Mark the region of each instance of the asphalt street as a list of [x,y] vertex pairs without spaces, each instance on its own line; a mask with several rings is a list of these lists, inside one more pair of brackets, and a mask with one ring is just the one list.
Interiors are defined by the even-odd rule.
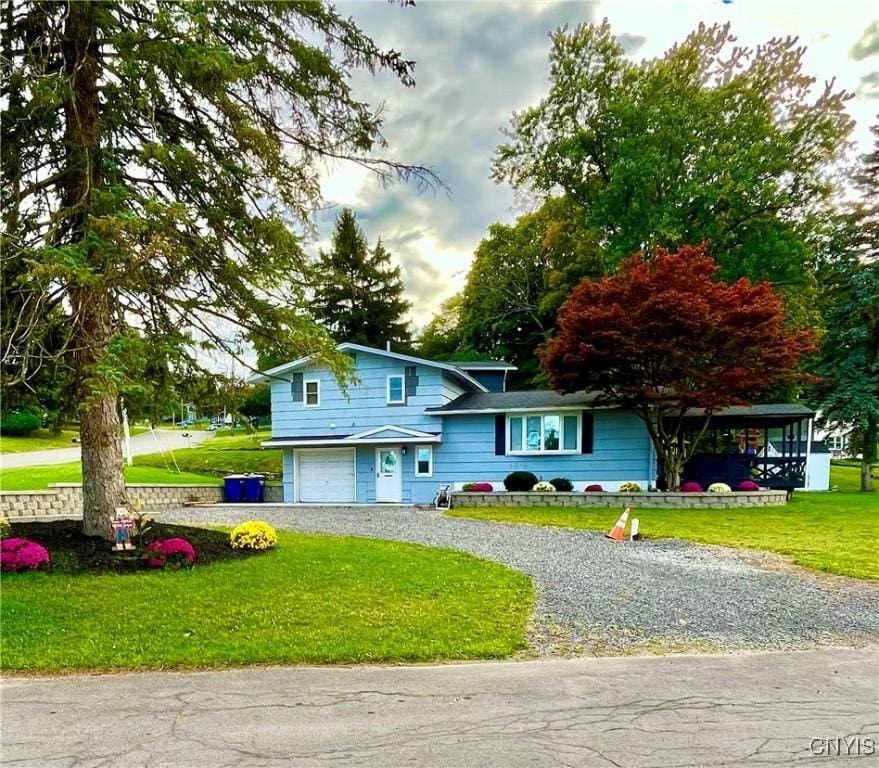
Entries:
[[392,667],[257,668],[195,673],[163,673],[6,679],[2,685],[2,764],[22,768],[93,768],[107,766],[279,768],[283,766],[625,766],[632,768],[685,766],[876,765],[875,744],[879,739],[879,653],[875,650],[829,650],[704,656],[629,657]]

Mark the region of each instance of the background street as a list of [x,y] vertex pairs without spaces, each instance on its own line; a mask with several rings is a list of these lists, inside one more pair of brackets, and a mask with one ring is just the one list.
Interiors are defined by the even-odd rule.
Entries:
[[[131,449],[134,456],[160,452],[160,450],[177,450],[198,445],[212,434],[205,430],[158,430],[152,432],[142,433],[131,438]],[[81,460],[81,448],[77,445],[71,448],[15,453],[0,453],[0,467],[7,469],[18,467],[62,464]],[[189,433],[189,438],[182,436]]]

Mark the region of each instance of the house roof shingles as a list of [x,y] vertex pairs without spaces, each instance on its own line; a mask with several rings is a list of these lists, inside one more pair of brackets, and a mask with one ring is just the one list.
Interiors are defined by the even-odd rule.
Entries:
[[[564,394],[549,390],[520,391],[466,393],[442,406],[427,407],[424,412],[434,414],[455,413],[497,412],[521,410],[537,410],[567,407],[580,408],[615,407],[597,392],[583,392]],[[714,414],[713,419],[771,419],[796,420],[814,417],[815,412],[802,404],[794,403],[760,404],[749,406],[733,406],[721,409]],[[700,418],[704,410],[695,408],[687,411],[685,418]]]
[[477,412],[558,408],[563,407],[594,407],[599,404],[599,393],[584,393],[563,394],[549,390],[532,390],[530,391],[519,391],[467,393],[442,406],[429,407],[424,410],[428,413],[441,414],[451,412]]

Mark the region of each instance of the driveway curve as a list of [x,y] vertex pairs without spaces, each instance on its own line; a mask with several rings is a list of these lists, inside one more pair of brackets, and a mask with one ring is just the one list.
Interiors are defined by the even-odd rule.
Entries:
[[523,525],[510,525],[446,517],[440,513],[409,508],[365,507],[361,508],[221,505],[216,507],[183,509],[161,516],[164,522],[232,525],[247,519],[262,519],[279,528],[318,533],[361,536],[402,541],[460,550],[508,565],[533,577],[539,597],[529,639],[532,649],[539,654],[568,653],[616,654],[644,650],[718,650],[744,648],[780,649],[835,645],[858,645],[879,643],[879,585],[852,579],[823,575],[788,565],[782,558],[767,554],[667,540],[616,543],[595,532]]

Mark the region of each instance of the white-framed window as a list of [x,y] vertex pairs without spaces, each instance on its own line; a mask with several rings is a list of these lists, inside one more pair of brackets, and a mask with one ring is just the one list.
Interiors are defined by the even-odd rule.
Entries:
[[405,404],[405,377],[402,375],[389,375],[387,378],[387,404]]
[[425,446],[415,446],[415,477],[431,477],[433,468],[433,447],[429,445]]
[[307,407],[316,407],[320,406],[320,381],[316,379],[304,380],[303,384],[304,390],[304,405]]
[[507,454],[571,454],[580,452],[581,425],[579,413],[545,412],[534,413],[508,414],[507,419]]

